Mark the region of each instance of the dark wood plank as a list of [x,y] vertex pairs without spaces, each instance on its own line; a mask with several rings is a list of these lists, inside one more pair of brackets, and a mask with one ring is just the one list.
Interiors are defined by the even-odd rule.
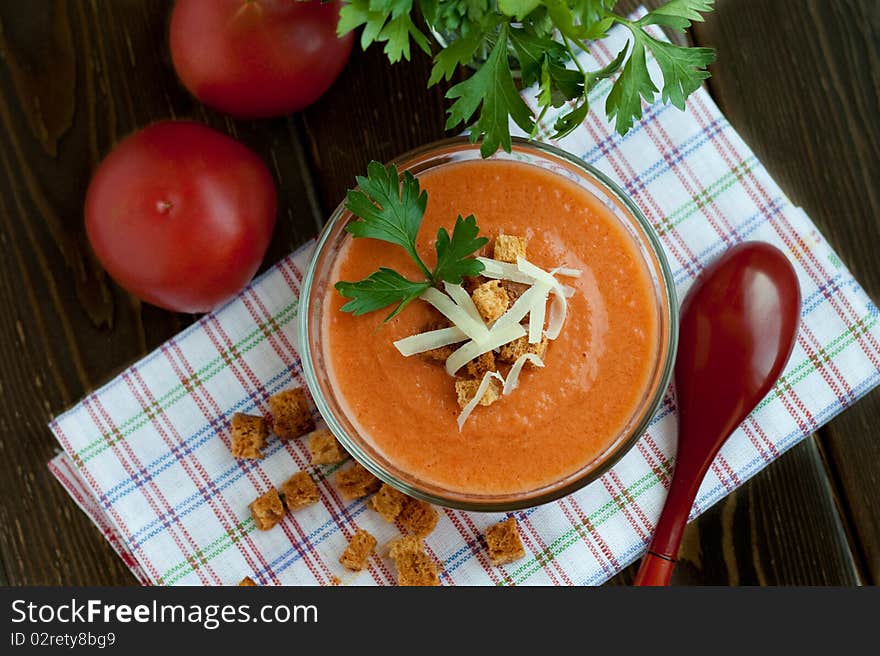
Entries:
[[57,447],[46,426],[47,420],[193,320],[141,304],[110,282],[89,253],[82,224],[82,203],[91,171],[114,143],[138,127],[164,118],[191,118],[235,136],[258,152],[271,167],[279,190],[279,223],[265,263],[271,264],[315,233],[320,217],[295,119],[236,123],[197,104],[176,80],[165,41],[170,1],[96,3],[59,1],[0,5],[0,232],[0,301],[5,311],[0,316],[0,557],[9,584],[132,584],[134,580],[100,535],[48,473],[45,463]]
[[[723,110],[796,204],[802,205],[875,301],[880,300],[880,269],[877,265],[876,245],[880,237],[880,3],[870,0],[768,0],[758,3],[745,0],[722,0],[715,15],[695,31],[699,41],[717,46],[719,55],[709,86]],[[844,517],[867,582],[880,583],[880,442],[876,439],[880,426],[880,398],[876,391],[820,431],[822,447],[838,487]]]

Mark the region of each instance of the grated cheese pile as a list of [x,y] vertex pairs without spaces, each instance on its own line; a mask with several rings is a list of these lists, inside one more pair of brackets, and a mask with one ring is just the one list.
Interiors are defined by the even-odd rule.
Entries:
[[[489,258],[479,257],[485,270],[480,274],[486,278],[523,284],[529,286],[499,318],[488,324],[484,321],[471,296],[461,285],[444,284],[445,293],[435,288],[429,288],[419,297],[434,307],[452,323],[450,327],[427,331],[398,340],[394,344],[400,353],[406,357],[461,343],[444,362],[448,375],[453,376],[469,362],[488,352],[496,350],[527,335],[529,344],[539,344],[545,336],[550,341],[558,338],[566,319],[568,307],[567,299],[574,293],[574,289],[559,282],[557,276],[580,277],[581,271],[561,266],[547,271],[519,256],[515,264]],[[518,357],[505,378],[497,371],[489,371],[484,374],[473,398],[464,406],[458,419],[459,431],[479,403],[494,378],[503,385],[503,394],[507,395],[516,389],[523,366],[528,362],[537,367],[544,367],[543,361],[535,353],[525,353]]]

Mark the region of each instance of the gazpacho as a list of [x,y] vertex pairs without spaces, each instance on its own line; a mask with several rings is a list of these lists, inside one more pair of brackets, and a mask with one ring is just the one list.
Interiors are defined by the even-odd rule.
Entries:
[[[565,176],[510,159],[446,163],[420,174],[413,187],[403,186],[397,221],[416,221],[417,237],[408,248],[405,237],[383,234],[378,215],[347,228],[356,238],[348,238],[336,256],[332,280],[361,282],[372,296],[359,298],[351,282],[328,289],[323,305],[322,348],[331,385],[361,437],[399,469],[430,485],[466,494],[505,495],[539,489],[575,473],[601,456],[631,421],[647,393],[660,346],[658,302],[650,272],[633,236],[598,198]],[[390,202],[387,189],[374,185],[371,177],[357,180],[369,193],[350,192],[348,207],[361,217]],[[433,270],[456,266],[464,273],[458,285],[447,282],[418,285]],[[406,300],[397,285],[415,284]],[[396,197],[397,171],[393,167],[384,174],[393,174]],[[408,210],[423,216],[399,216]]]

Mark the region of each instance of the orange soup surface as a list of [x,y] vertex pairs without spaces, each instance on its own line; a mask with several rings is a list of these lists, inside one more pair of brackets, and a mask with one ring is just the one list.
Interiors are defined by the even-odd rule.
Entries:
[[[428,204],[419,235],[418,251],[429,267],[435,262],[434,243],[439,227],[451,230],[457,216],[475,215],[482,235],[491,239],[502,233],[528,237],[527,259],[545,269],[563,266],[581,269],[581,277],[560,279],[577,290],[569,302],[568,315],[559,338],[549,343],[543,370],[525,366],[517,389],[490,406],[477,406],[459,433],[456,420],[460,412],[453,381],[441,364],[428,362],[417,356],[403,357],[392,344],[395,340],[421,332],[439,315],[427,304],[417,299],[388,324],[381,324],[390,309],[358,317],[339,311],[345,300],[331,288],[324,306],[324,347],[331,383],[361,435],[392,463],[415,479],[460,493],[494,495],[528,492],[551,484],[582,469],[603,453],[631,420],[647,389],[658,350],[658,309],[652,282],[637,244],[609,210],[590,193],[560,175],[527,164],[492,160],[446,164],[420,175],[420,184],[428,193]],[[416,280],[422,275],[400,247],[370,239],[350,239],[337,258],[334,280],[359,281],[383,265]]]

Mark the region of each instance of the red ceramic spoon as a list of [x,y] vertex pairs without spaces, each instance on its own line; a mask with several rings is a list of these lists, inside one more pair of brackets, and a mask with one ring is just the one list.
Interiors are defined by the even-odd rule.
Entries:
[[679,433],[677,462],[666,502],[647,554],[635,579],[635,585],[667,585],[671,576],[688,516],[703,478],[723,443],[770,390],[782,372],[794,345],[800,314],[800,291],[795,272],[786,257],[776,248],[766,243],[749,242],[733,247],[702,273],[683,303],[680,315],[680,337],[675,369],[675,380],[679,419]]

